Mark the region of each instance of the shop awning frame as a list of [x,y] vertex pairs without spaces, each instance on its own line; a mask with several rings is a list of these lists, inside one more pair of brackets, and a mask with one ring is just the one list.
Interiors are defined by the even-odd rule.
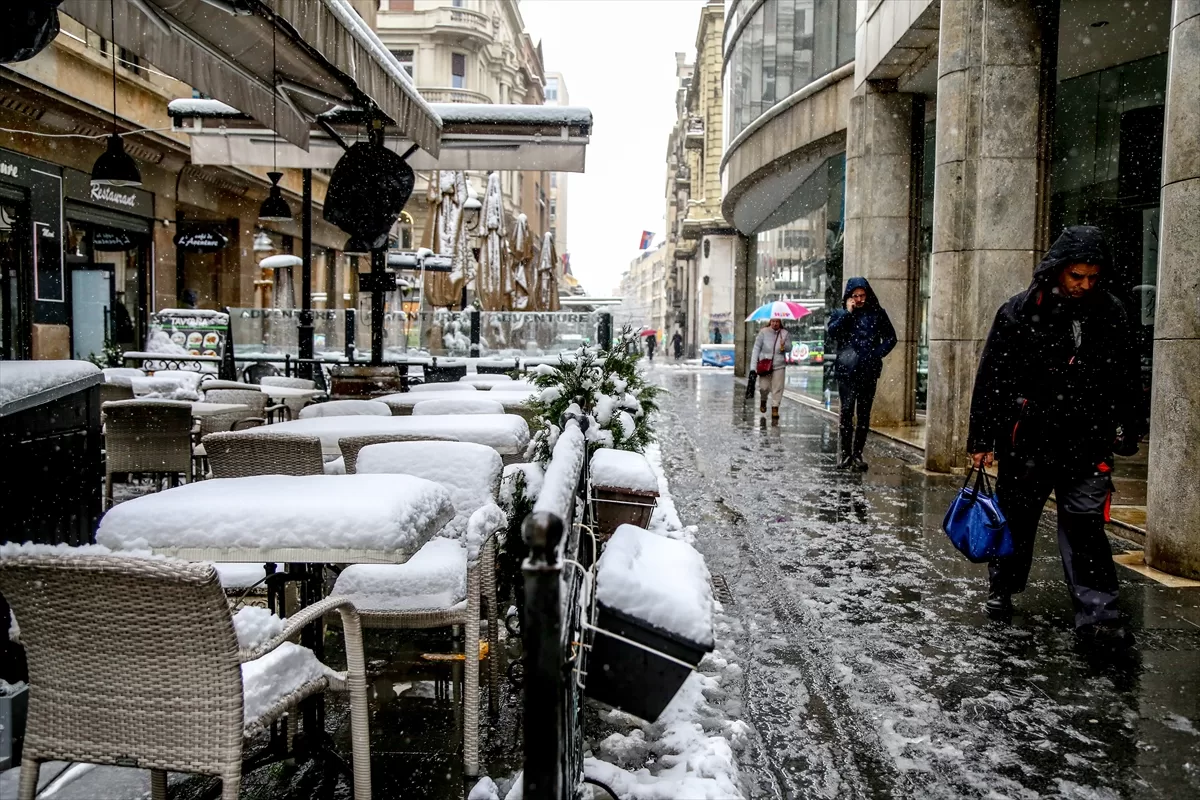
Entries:
[[[424,150],[436,155],[440,146],[441,120],[415,89],[407,73],[346,0],[115,0],[115,20],[110,19],[110,3],[93,0],[64,0],[62,11],[103,36],[115,21],[114,37],[116,43],[199,91],[239,109],[251,109],[250,116],[297,148],[307,148],[316,117],[338,106],[352,107],[381,120]],[[276,55],[272,57],[273,37]]]
[[[440,148],[432,153],[427,147],[410,155],[407,160],[414,170],[519,170],[565,172],[584,172],[593,118],[588,108],[572,107],[472,104],[431,104],[431,108],[442,121]],[[277,142],[271,131],[230,105],[216,101],[185,99],[173,100],[168,107],[175,130],[190,135],[193,164],[219,166],[262,166],[275,158],[281,168],[333,169],[342,154],[344,144],[362,135],[364,111],[340,106],[316,118],[307,149]],[[416,143],[410,136],[386,136],[385,146],[403,155]]]

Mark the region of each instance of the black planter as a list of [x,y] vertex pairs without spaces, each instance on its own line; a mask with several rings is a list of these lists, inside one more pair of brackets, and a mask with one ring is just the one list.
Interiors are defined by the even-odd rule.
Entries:
[[[714,649],[711,644],[703,645],[651,625],[643,620],[599,604],[597,628],[587,667],[586,694],[593,699],[651,722],[656,720],[706,653]],[[636,643],[632,644],[605,633],[610,632]]]

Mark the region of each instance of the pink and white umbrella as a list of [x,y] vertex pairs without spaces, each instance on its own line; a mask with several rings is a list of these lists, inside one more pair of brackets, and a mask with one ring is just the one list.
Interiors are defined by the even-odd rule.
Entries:
[[811,313],[808,308],[794,301],[788,300],[779,300],[759,306],[745,321],[766,321],[772,319],[797,320]]

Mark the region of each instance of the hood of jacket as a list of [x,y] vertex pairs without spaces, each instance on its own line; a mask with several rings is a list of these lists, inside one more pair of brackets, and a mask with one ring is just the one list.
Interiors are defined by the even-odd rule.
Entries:
[[875,308],[880,306],[879,301],[868,280],[864,277],[852,277],[847,280],[842,299],[843,306],[854,291],[860,288],[864,289],[867,295],[867,299],[865,308]]
[[1063,268],[1072,263],[1088,263],[1100,267],[1101,283],[1107,278],[1112,268],[1112,254],[1102,229],[1092,226],[1080,225],[1065,228],[1035,269],[1031,289],[1052,286],[1056,283]]

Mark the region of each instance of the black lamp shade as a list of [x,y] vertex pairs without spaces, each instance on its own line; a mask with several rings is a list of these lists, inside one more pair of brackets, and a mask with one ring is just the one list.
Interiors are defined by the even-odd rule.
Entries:
[[272,183],[268,196],[261,204],[258,219],[262,221],[279,222],[291,221],[293,217],[290,207],[283,197],[278,183],[283,173],[275,172],[268,173]]
[[125,150],[120,136],[113,134],[108,137],[106,150],[97,160],[92,168],[91,184],[101,186],[132,187],[142,186],[141,176],[134,160]]

